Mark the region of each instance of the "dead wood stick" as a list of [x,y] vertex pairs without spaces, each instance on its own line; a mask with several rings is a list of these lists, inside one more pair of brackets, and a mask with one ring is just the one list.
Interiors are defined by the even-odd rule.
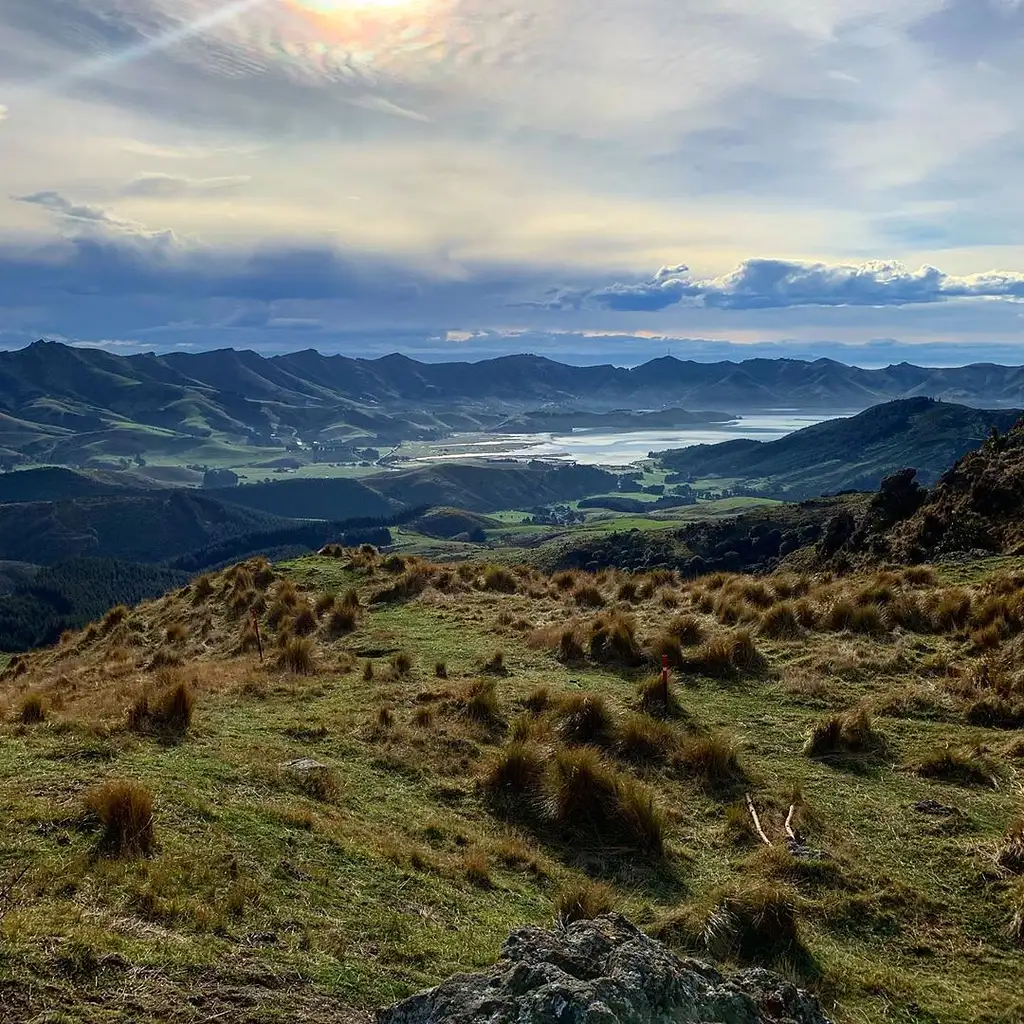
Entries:
[[763,830],[758,814],[751,797],[748,792],[746,795],[746,803],[754,824],[756,831],[758,835],[765,845],[772,846],[771,842]]
[[784,827],[787,835],[794,843],[800,843],[801,841],[799,836],[793,828],[792,823],[796,808],[796,804],[791,804],[787,816]]

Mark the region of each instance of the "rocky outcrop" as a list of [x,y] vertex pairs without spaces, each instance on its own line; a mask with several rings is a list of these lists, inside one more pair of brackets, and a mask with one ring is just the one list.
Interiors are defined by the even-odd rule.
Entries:
[[377,1024],[638,1024],[830,1024],[814,997],[764,969],[750,969],[728,978],[698,961],[680,958],[617,914],[550,931],[528,926],[512,932],[497,963],[485,973],[456,975],[438,986],[377,1013]]

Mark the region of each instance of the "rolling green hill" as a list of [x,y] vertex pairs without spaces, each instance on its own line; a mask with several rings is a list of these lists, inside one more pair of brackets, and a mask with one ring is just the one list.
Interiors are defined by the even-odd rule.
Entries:
[[923,482],[933,481],[959,458],[984,440],[993,426],[1006,431],[1020,417],[1017,410],[984,410],[919,398],[881,404],[849,418],[826,421],[771,442],[739,440],[661,452],[657,455],[664,469],[698,480],[725,479],[745,487],[761,489],[766,495],[792,500],[843,490],[874,490],[885,476],[904,467],[916,468]]

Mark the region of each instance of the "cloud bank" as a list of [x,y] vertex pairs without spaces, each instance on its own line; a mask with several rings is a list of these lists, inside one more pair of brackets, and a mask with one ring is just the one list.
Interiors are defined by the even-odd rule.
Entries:
[[725,310],[780,309],[805,306],[866,306],[871,307],[900,306],[939,302],[950,299],[995,299],[1024,300],[1024,273],[1000,270],[957,277],[927,264],[914,272],[900,262],[874,260],[859,265],[814,263],[752,257],[727,274],[706,280],[693,276],[685,264],[662,268],[649,280],[636,283],[620,283],[579,291],[562,291],[546,302],[547,308],[577,309],[586,301],[611,310],[622,311],[656,312],[680,303]]

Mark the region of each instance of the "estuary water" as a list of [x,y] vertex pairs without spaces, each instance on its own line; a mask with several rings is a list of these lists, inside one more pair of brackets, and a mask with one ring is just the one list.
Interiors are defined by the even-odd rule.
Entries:
[[625,466],[646,458],[649,452],[702,444],[712,444],[740,438],[773,441],[802,428],[821,422],[830,417],[789,412],[753,415],[720,425],[703,425],[675,430],[630,431],[578,430],[568,434],[543,433],[502,435],[484,434],[459,435],[431,445],[429,454],[419,456],[416,461],[493,458],[541,459],[593,465]]

